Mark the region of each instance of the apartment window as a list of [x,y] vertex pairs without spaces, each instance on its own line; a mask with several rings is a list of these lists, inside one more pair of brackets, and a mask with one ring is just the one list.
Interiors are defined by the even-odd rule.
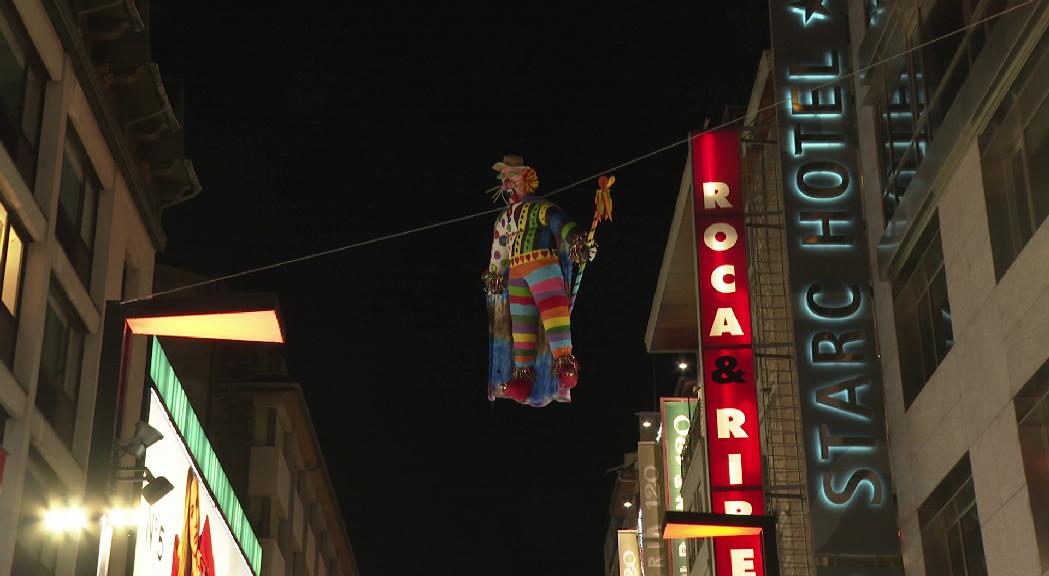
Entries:
[[1015,403],[1021,448],[1036,536],[1043,570],[1049,568],[1049,362],[1046,362],[1016,396]]
[[43,67],[17,17],[13,16],[5,1],[0,7],[0,140],[12,158],[27,185],[32,189],[34,183],[37,160],[37,148],[42,117],[45,83],[45,75]]
[[919,240],[894,287],[894,311],[905,407],[909,407],[953,345],[953,333],[942,246],[939,232],[938,217],[934,216]]
[[980,137],[984,187],[995,272],[998,279],[1003,276],[1049,214],[1049,88],[1046,78],[1049,73],[1049,37],[1044,37],[1035,48]]
[[83,284],[89,287],[92,262],[92,250],[97,212],[97,204],[100,186],[85,152],[71,126],[68,129],[60,184],[58,217],[56,223],[56,238],[70,260]]
[[[897,68],[891,73],[876,107],[879,120],[877,134],[883,181],[883,202],[884,222],[888,224],[925,155],[927,146],[934,140],[936,133],[981,51],[996,20],[981,22],[987,15],[999,12],[1009,6],[1010,0],[937,0],[918,4],[917,24],[906,33],[906,56],[898,60]],[[953,33],[970,25],[964,33]]]
[[985,576],[987,571],[982,542],[981,531],[969,458],[967,453],[947,475],[919,508],[918,512],[926,574],[941,576]]
[[17,322],[24,266],[23,261],[24,246],[21,235],[14,225],[6,207],[0,202],[0,356],[10,368],[13,364],[13,358],[17,329]]
[[71,445],[75,422],[77,397],[79,392],[80,370],[83,350],[84,330],[73,314],[70,306],[62,294],[54,292],[49,296],[45,319],[44,338],[36,403],[41,412],[49,421],[56,432],[67,444]]

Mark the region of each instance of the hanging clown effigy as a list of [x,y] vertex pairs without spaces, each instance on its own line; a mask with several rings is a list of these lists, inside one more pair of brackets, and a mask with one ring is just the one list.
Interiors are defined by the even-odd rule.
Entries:
[[482,275],[488,305],[490,338],[489,399],[507,398],[533,406],[543,406],[552,401],[568,402],[578,379],[580,366],[572,351],[570,315],[585,264],[597,254],[592,230],[600,220],[611,217],[611,200],[607,189],[615,179],[602,177],[594,220],[589,235],[581,229],[556,205],[534,194],[538,186],[537,171],[525,165],[520,156],[506,156],[493,166],[501,182],[499,193],[508,206],[496,219],[489,268]]

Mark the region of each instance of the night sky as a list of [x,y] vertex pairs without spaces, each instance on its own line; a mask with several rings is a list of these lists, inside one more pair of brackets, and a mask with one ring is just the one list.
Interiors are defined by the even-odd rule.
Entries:
[[[542,194],[681,139],[709,118],[718,124],[726,105],[746,105],[761,50],[769,46],[766,2],[693,2],[657,10],[642,2],[614,12],[607,3],[587,10],[562,1],[541,12],[520,2],[460,9],[436,2],[422,8],[399,4],[259,3],[247,10],[217,2],[153,1],[153,54],[163,73],[183,75],[187,149],[205,189],[199,197],[163,213],[169,244],[158,260],[214,277],[493,208],[484,190],[497,183],[489,166],[507,153],[521,154],[538,172]],[[588,268],[573,317],[573,335],[583,372],[572,403],[535,409],[486,398],[487,320],[479,276],[487,264],[493,217],[484,217],[238,279],[235,289],[279,293],[287,328],[289,370],[302,382],[362,573],[368,576],[431,573],[563,575],[600,574],[613,468],[636,446],[636,411],[653,409],[653,381],[668,394],[673,386],[669,357],[653,358],[644,352],[644,333],[686,155],[683,145],[616,172],[614,221],[598,229],[599,256]],[[595,183],[591,182],[552,197],[583,226],[590,224]]]

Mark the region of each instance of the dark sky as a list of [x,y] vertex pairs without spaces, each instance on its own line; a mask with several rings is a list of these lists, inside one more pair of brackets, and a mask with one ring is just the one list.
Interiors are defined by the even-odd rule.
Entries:
[[[648,3],[586,8],[563,2],[539,11],[524,3],[478,5],[468,10],[434,2],[423,8],[397,3],[258,3],[251,9],[228,8],[224,2],[153,2],[154,55],[165,74],[184,74],[186,143],[204,188],[202,195],[163,214],[169,243],[159,260],[215,276],[492,208],[484,190],[496,183],[490,165],[507,153],[521,154],[538,172],[543,193],[684,138],[707,117],[719,122],[725,105],[745,105],[761,50],[768,45],[766,3],[750,1],[691,2],[658,9]],[[573,403],[536,409],[486,400],[487,322],[479,275],[487,265],[493,218],[485,217],[243,278],[233,285],[246,291],[277,291],[287,320],[289,370],[302,381],[362,572],[365,576],[415,574],[432,565],[436,573],[548,575],[600,574],[613,468],[636,443],[635,412],[653,408],[653,378],[664,389],[674,384],[664,368],[673,358],[649,358],[642,341],[686,153],[684,145],[616,172],[614,222],[601,225],[598,258],[588,267],[573,319],[574,342],[584,372]],[[593,182],[553,198],[584,226],[593,214]]]

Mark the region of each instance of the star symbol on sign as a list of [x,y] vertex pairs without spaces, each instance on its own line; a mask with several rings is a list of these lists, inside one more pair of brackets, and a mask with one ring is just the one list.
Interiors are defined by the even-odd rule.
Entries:
[[790,4],[792,8],[804,9],[804,22],[807,23],[811,19],[813,15],[818,14],[824,17],[829,17],[830,13],[823,4],[823,0],[798,0]]

